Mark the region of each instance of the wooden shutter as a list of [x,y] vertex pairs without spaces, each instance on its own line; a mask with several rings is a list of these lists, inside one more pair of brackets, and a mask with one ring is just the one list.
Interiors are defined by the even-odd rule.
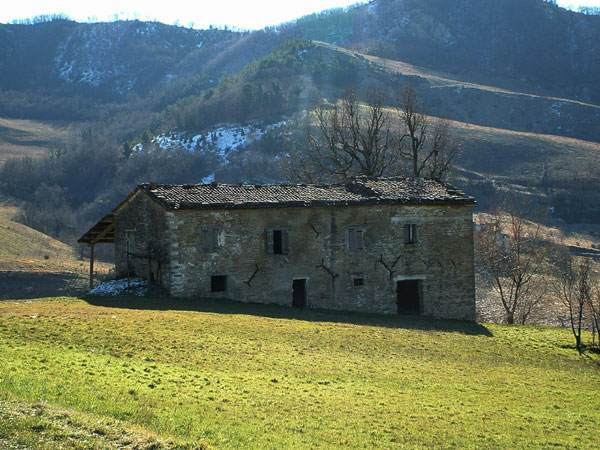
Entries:
[[207,228],[202,228],[201,230],[202,246],[202,252],[206,253],[211,251],[211,234],[209,229]]
[[289,230],[281,230],[282,246],[282,254],[289,254]]
[[411,226],[412,228],[412,242],[416,244],[418,242],[417,229],[417,225],[415,224]]
[[210,242],[211,246],[210,247],[210,251],[214,252],[218,249],[219,243],[218,238],[220,233],[220,229],[217,227],[212,227],[210,231],[211,231],[210,236],[211,234]]
[[274,252],[274,245],[273,230],[268,230],[266,231],[267,243],[267,249],[268,253],[273,254]]
[[348,249],[351,250],[355,250],[356,248],[356,237],[354,228],[349,228],[348,231]]
[[355,241],[356,249],[359,250],[363,249],[363,230],[361,229],[355,229]]

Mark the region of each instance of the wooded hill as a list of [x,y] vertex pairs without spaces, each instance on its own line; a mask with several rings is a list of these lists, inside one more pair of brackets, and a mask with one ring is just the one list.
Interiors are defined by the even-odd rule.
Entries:
[[[600,18],[566,11],[542,0],[456,0],[376,0],[367,4],[310,15],[286,24],[250,33],[218,29],[198,30],[141,21],[81,24],[63,18],[39,23],[0,25],[0,116],[6,118],[0,128],[0,161],[8,160],[0,171],[0,189],[6,194],[26,201],[25,215],[28,225],[70,240],[115,204],[140,181],[196,183],[202,180],[264,182],[283,178],[278,157],[290,151],[289,138],[298,132],[297,118],[320,97],[335,99],[343,89],[355,85],[363,94],[373,87],[384,93],[392,107],[398,90],[409,84],[415,87],[431,115],[451,120],[454,131],[465,140],[455,182],[480,198],[482,206],[494,200],[495,193],[515,188],[553,205],[557,217],[570,221],[599,221],[600,172],[596,164],[600,143],[600,93],[596,79],[600,69]],[[205,141],[196,150],[164,148],[153,141],[156,136],[174,132],[183,140],[199,134],[212,137],[223,123],[263,127],[262,138],[228,151],[226,159]],[[31,147],[19,129],[25,123],[48,131],[47,139],[32,140]],[[50,219],[60,210],[61,219],[55,229],[46,229]],[[266,124],[286,123],[266,133]],[[20,153],[35,159],[14,159]]]

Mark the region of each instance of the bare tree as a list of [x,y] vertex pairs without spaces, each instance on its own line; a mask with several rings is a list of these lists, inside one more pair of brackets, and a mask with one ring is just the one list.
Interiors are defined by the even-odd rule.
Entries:
[[[362,108],[356,90],[348,89],[330,109],[320,104],[310,115],[306,133],[309,153],[307,158],[298,157],[295,161],[295,170],[299,178],[312,180],[315,176],[340,181],[359,175],[378,177],[383,175],[395,164],[397,157],[395,150],[395,136],[391,129],[390,118],[384,107],[383,97],[375,91],[369,93],[366,106]],[[316,124],[316,131],[312,130],[311,122]]]
[[589,258],[581,257],[577,258],[570,254],[568,248],[562,246],[554,259],[555,273],[553,288],[555,293],[568,310],[570,323],[573,334],[576,341],[576,348],[580,353],[582,350],[582,333],[584,322],[584,312],[591,299],[592,264]]
[[547,259],[548,249],[543,240],[540,223],[526,221],[523,217],[526,209],[527,203],[517,205],[513,202],[502,208],[496,208],[480,223],[480,230],[477,234],[477,249],[479,258],[484,264],[494,289],[498,294],[505,313],[505,321],[510,324],[517,322],[523,324],[528,320],[532,312],[543,300],[547,290],[542,271]]
[[[323,179],[342,181],[355,176],[362,175],[372,177],[391,176],[409,172],[413,176],[443,180],[454,166],[459,153],[459,142],[450,131],[449,122],[442,120],[433,120],[425,114],[414,89],[409,86],[400,97],[399,106],[395,108],[397,120],[386,111],[384,97],[376,91],[368,93],[366,105],[361,105],[357,91],[349,89],[330,107],[320,105],[310,113],[306,127],[306,152],[300,151],[300,146],[292,153],[290,158],[292,178],[308,181]],[[406,168],[408,162],[411,168]]]
[[399,140],[399,153],[410,162],[413,177],[425,177],[440,180],[445,179],[459,157],[460,142],[450,131],[449,122],[441,119],[432,120],[426,113],[420,102],[417,94],[412,86],[409,86],[400,93],[396,110],[400,124],[399,130],[403,130]]
[[598,341],[597,345],[600,345],[600,281],[597,272],[594,272],[591,284],[590,296],[588,300],[587,306],[589,311],[592,323],[592,333],[596,332],[596,336],[593,335],[594,341],[597,335]]

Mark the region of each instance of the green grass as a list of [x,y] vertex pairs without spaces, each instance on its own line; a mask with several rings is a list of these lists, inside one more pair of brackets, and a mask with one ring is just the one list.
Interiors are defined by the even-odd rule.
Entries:
[[[12,428],[6,425],[2,409],[30,410],[40,404],[79,417],[76,429],[92,431],[95,423],[110,424],[155,438],[165,448],[180,445],[206,445],[216,448],[559,448],[596,448],[600,421],[600,357],[595,353],[577,354],[568,330],[534,327],[505,326],[312,311],[214,301],[181,302],[128,298],[83,300],[64,298],[0,304],[0,443],[9,442],[17,426],[25,443],[40,435],[34,422],[20,421]],[[65,448],[121,448],[115,443],[90,441],[79,447],[76,440],[63,439],[60,433],[50,432]],[[58,427],[50,414],[45,427]]]

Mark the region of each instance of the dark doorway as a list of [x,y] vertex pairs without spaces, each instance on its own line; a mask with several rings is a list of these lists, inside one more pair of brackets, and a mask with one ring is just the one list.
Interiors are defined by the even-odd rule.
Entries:
[[293,282],[293,291],[292,306],[295,308],[306,308],[306,297],[307,299],[306,292],[306,279],[294,279]]
[[404,280],[397,282],[397,298],[398,314],[420,314],[420,280]]

